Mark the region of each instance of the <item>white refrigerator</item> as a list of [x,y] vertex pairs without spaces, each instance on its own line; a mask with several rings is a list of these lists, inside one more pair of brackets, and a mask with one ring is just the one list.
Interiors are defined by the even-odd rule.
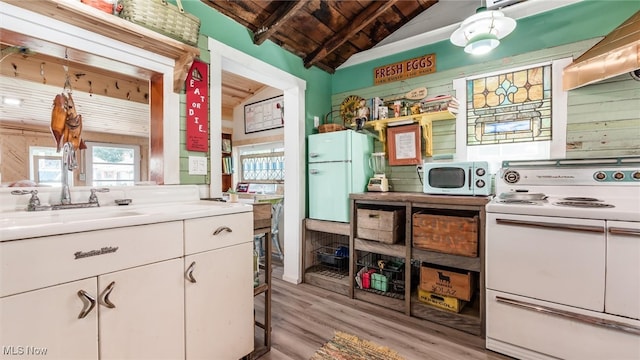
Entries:
[[369,161],[373,148],[373,140],[370,136],[350,130],[309,135],[308,147],[309,214],[309,218],[328,221],[345,222],[350,222],[349,194],[365,192],[369,179],[373,174]]

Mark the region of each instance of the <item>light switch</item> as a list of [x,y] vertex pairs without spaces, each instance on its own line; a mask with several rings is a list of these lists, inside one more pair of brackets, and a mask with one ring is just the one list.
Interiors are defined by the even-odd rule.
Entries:
[[318,128],[319,126],[319,118],[318,116],[314,116],[314,128]]
[[190,156],[189,157],[189,175],[207,175],[207,157]]

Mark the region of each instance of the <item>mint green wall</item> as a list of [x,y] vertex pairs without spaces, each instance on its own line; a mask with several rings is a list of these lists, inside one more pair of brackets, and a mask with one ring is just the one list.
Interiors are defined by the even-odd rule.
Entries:
[[571,43],[606,35],[640,9],[640,0],[584,0],[578,3],[549,12],[519,19],[516,30],[504,39],[499,47],[487,55],[477,57],[466,54],[462,48],[453,45],[447,40],[416,49],[406,51],[336,71],[333,78],[332,89],[332,94],[373,86],[373,68],[431,53],[436,53],[436,64],[438,72],[471,65],[479,64],[507,57],[547,48]]
[[[186,12],[197,15],[201,20],[200,34],[208,36],[236,49],[300,78],[306,81],[305,118],[300,120],[305,122],[306,134],[310,134],[313,128],[313,116],[321,116],[329,111],[330,107],[331,83],[332,76],[324,71],[314,67],[307,69],[303,66],[302,59],[278,46],[269,40],[258,46],[253,44],[250,31],[238,23],[221,14],[199,0],[181,0]],[[171,0],[174,4],[176,0]]]

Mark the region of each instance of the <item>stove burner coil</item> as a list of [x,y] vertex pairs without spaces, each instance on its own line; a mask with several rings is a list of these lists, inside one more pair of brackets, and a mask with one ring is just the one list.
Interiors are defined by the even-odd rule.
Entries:
[[534,205],[541,205],[537,202],[529,200],[517,199],[503,199],[505,200],[501,200],[497,201],[500,203],[507,204],[515,204]]
[[602,200],[596,198],[588,197],[566,197],[561,199],[564,201],[569,201],[588,202],[602,202]]
[[615,207],[614,205],[603,203],[587,201],[561,201],[557,202],[554,202],[553,205],[570,207],[591,208],[611,208]]

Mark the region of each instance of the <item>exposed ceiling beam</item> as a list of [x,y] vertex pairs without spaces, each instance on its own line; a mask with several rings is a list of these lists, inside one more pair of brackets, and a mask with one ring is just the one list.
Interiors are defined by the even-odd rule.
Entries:
[[268,39],[282,27],[286,24],[288,20],[298,12],[302,7],[306,5],[306,1],[285,1],[266,19],[264,23],[259,26],[254,36],[254,44],[261,45],[264,41]]
[[376,19],[397,2],[397,0],[390,0],[386,1],[375,1],[356,16],[354,20],[347,26],[343,28],[319,47],[308,55],[304,60],[304,65],[306,69],[316,64],[337,49],[343,44],[356,35],[360,31]]

